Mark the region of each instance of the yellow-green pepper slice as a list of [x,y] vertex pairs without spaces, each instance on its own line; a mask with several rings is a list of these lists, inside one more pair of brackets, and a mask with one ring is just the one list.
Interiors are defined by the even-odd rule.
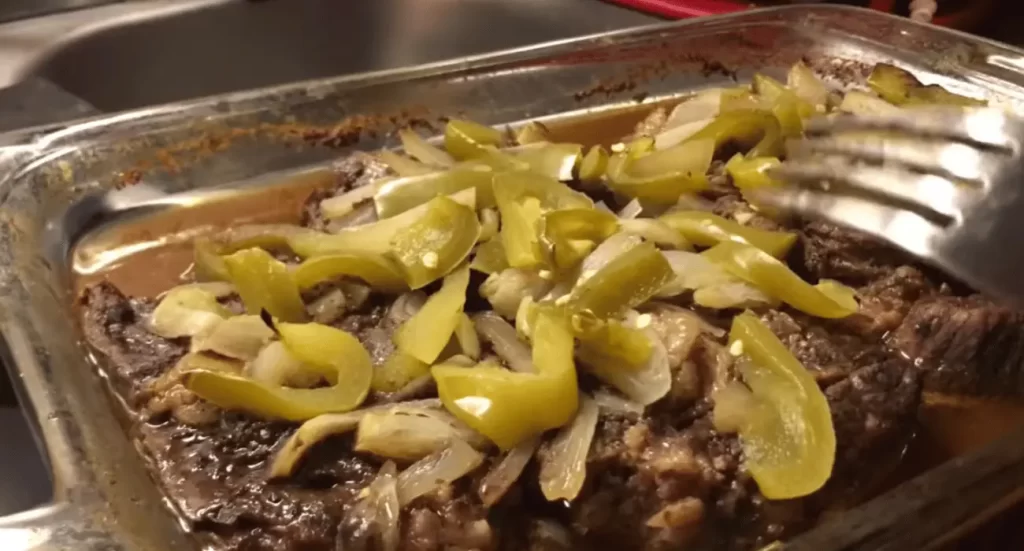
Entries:
[[725,241],[700,254],[738,277],[750,283],[768,295],[776,298],[805,313],[824,318],[842,318],[855,313],[858,309],[853,290],[833,281],[825,280],[814,286],[804,281],[784,264],[764,251],[754,246],[730,241]]
[[382,184],[373,199],[378,216],[382,219],[391,217],[426,203],[439,196],[447,196],[469,188],[476,188],[477,208],[493,207],[494,203],[492,190],[493,170],[487,166],[477,165],[395,179]]
[[445,150],[457,159],[470,159],[480,157],[485,146],[495,146],[501,143],[502,138],[501,132],[496,129],[467,120],[453,119],[446,124],[444,138]]
[[193,371],[185,374],[183,380],[185,386],[202,398],[222,408],[243,410],[268,418],[302,421],[324,414],[349,411],[359,406],[367,396],[373,375],[372,361],[367,351],[355,337],[338,329],[314,323],[304,324],[277,323],[275,328],[289,352],[309,367],[318,371],[326,378],[330,386],[310,389],[284,387],[261,382],[238,375],[211,371]]
[[579,312],[571,315],[570,320],[574,333],[580,343],[576,354],[585,364],[590,359],[601,358],[601,362],[607,363],[611,362],[629,369],[640,369],[647,363],[652,353],[652,345],[649,338],[643,331],[629,327],[618,321],[601,319],[588,312]]
[[577,379],[573,357],[574,340],[567,322],[563,317],[541,311],[534,322],[532,359],[536,373],[519,373],[495,366],[481,364],[472,368],[445,365],[432,367],[431,372],[437,383],[439,395],[444,405],[452,414],[487,437],[504,450],[510,449],[526,439],[547,430],[559,427],[571,421],[578,407]]
[[395,332],[393,339],[399,350],[427,364],[432,364],[439,356],[452,337],[463,311],[469,279],[469,268],[464,264],[445,278],[440,290],[430,296],[422,308],[411,318],[402,324]]
[[371,387],[374,391],[383,392],[396,392],[412,381],[429,373],[429,365],[408,354],[397,351],[384,361],[384,363],[374,368]]
[[867,80],[868,86],[886,101],[896,105],[930,105],[981,106],[987,105],[987,101],[962,96],[948,91],[938,85],[925,85],[909,72],[889,64],[880,63],[875,65]]
[[704,190],[709,186],[706,174],[710,166],[715,150],[715,140],[711,139],[690,140],[666,149],[639,156],[628,154],[620,161],[616,163],[608,173],[609,180],[608,185],[612,190],[625,196],[662,204],[674,204],[681,194]]
[[721,113],[706,126],[692,135],[686,141],[714,139],[716,151],[727,142],[737,142],[743,147],[750,147],[748,155],[752,157],[765,156],[776,156],[782,153],[784,142],[779,121],[772,113],[762,110],[740,109]]
[[513,155],[514,159],[525,163],[530,171],[561,181],[567,181],[572,179],[576,167],[579,163],[582,155],[582,146],[578,144],[566,143],[555,143],[551,144],[538,144],[518,150]]
[[571,312],[588,312],[599,318],[614,318],[620,316],[627,310],[645,302],[653,296],[674,277],[674,272],[668,262],[661,253],[653,244],[645,242],[630,249],[614,258],[595,273],[582,275],[583,281],[577,284],[569,296],[568,307]]
[[293,269],[292,275],[300,290],[309,289],[321,283],[343,276],[355,277],[364,281],[377,291],[388,293],[399,293],[409,289],[400,268],[388,257],[363,254],[337,254],[311,258],[306,260]]
[[599,181],[604,174],[608,165],[608,152],[600,145],[596,145],[591,148],[582,159],[579,168],[579,179],[584,182],[594,182]]
[[534,268],[544,262],[538,234],[538,225],[543,213],[539,199],[519,193],[511,186],[500,186],[494,190],[502,222],[499,236],[509,266],[520,268]]
[[796,241],[796,233],[764,230],[743,225],[714,214],[702,211],[677,211],[663,215],[659,219],[680,233],[690,242],[700,247],[710,247],[723,242],[737,242],[750,244],[774,256],[781,258],[785,256]]
[[781,183],[769,177],[766,172],[782,164],[777,157],[747,157],[737,154],[728,161],[725,166],[726,171],[732,179],[734,185],[745,192],[752,189],[782,185]]
[[377,155],[380,160],[401,177],[405,177],[418,176],[435,172],[440,169],[426,164],[389,150],[383,150]]
[[547,142],[551,141],[551,135],[549,129],[541,123],[536,121],[531,121],[527,123],[516,132],[516,142],[521,145],[526,145],[530,144]]
[[262,249],[256,248],[248,248],[223,257],[229,280],[234,285],[249,314],[258,314],[264,309],[277,318],[292,322],[306,320],[307,314],[299,290],[287,266]]
[[[297,232],[286,236],[287,245],[297,255],[304,258],[337,254],[354,254],[385,255],[391,252],[392,240],[397,233],[406,228],[426,214],[431,207],[431,202],[416,207],[400,214],[377,222],[343,230],[333,234],[311,231]],[[476,206],[476,188],[469,188],[448,196],[450,200],[474,210]]]
[[501,238],[492,238],[492,239],[481,243],[476,247],[474,255],[470,265],[471,269],[487,274],[498,273],[509,267],[506,254],[502,242]]
[[410,225],[397,231],[392,238],[390,252],[403,268],[409,288],[418,289],[449,273],[465,259],[476,244],[481,231],[479,222],[473,210],[441,195],[428,202],[426,212]]
[[740,350],[743,357],[737,363],[737,368],[759,407],[740,423],[739,432],[747,467],[763,495],[769,499],[792,499],[810,494],[821,488],[831,476],[836,450],[836,438],[828,402],[815,380],[777,337],[753,314],[746,312],[734,318],[730,334],[730,348]]
[[[595,242],[601,242],[618,230],[618,219],[611,213],[594,209],[565,209],[548,212],[542,215],[539,221],[539,229],[543,245],[548,252],[553,266],[560,270],[568,269],[576,265],[589,251]],[[579,245],[578,241],[589,241],[590,247]]]

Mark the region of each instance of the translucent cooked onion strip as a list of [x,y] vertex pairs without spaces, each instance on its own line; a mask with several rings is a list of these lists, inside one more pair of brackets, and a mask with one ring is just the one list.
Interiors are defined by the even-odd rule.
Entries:
[[441,404],[439,399],[427,399],[396,404],[386,404],[339,414],[326,414],[315,417],[302,424],[286,441],[274,457],[268,473],[269,478],[281,478],[291,476],[304,456],[317,444],[330,437],[348,433],[355,430],[363,416],[371,412],[380,412],[398,408],[415,409],[440,408]]
[[507,452],[498,464],[493,467],[481,480],[477,490],[478,495],[485,507],[490,507],[497,503],[503,497],[519,478],[541,443],[539,437],[534,437],[521,443]]
[[210,351],[230,358],[248,361],[256,358],[260,351],[275,335],[274,331],[268,327],[260,317],[255,315],[243,315],[229,318],[211,327],[207,335],[197,335],[193,340],[192,347],[194,352]]
[[437,412],[433,415],[425,415],[420,412],[394,410],[365,413],[359,421],[354,450],[392,459],[407,461],[414,461],[441,450],[450,445],[453,440],[465,440],[467,428],[459,428],[460,422],[443,412]]
[[397,491],[400,505],[404,507],[419,497],[435,491],[461,478],[474,470],[482,464],[484,456],[475,450],[467,443],[459,440],[453,440],[447,448],[423,458],[400,473],[397,482]]
[[521,340],[515,328],[509,323],[492,312],[482,312],[474,316],[474,322],[477,330],[484,340],[490,343],[495,352],[508,366],[511,370],[523,373],[533,373],[534,369],[529,346]]
[[586,461],[595,432],[599,415],[598,405],[588,396],[580,396],[579,409],[571,424],[562,428],[546,449],[540,455],[540,487],[546,499],[550,501],[562,499],[570,501],[576,498],[583,486],[586,475]]
[[189,337],[209,332],[232,313],[218,302],[214,294],[201,288],[185,286],[173,289],[167,293],[154,310],[149,321],[149,329],[157,335],[167,338]]

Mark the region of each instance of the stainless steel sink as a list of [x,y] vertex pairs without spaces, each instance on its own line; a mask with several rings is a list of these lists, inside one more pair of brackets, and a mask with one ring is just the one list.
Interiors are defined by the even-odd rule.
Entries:
[[42,77],[104,111],[114,111],[279,83],[409,65],[650,23],[654,19],[595,0],[273,0],[259,2],[235,0],[149,0],[115,4],[0,25],[0,87],[28,77]]

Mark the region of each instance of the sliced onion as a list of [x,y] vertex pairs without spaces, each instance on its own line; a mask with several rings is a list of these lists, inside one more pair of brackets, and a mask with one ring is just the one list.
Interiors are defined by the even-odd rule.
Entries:
[[599,409],[603,414],[620,417],[633,420],[640,418],[643,414],[645,409],[643,405],[620,396],[607,390],[600,389],[594,393],[593,398]]
[[162,299],[175,290],[196,289],[210,294],[217,298],[224,298],[236,292],[235,286],[230,283],[222,281],[206,281],[186,284],[178,286],[166,292],[160,294],[158,298]]
[[665,129],[696,121],[717,115],[720,110],[724,88],[713,88],[700,91],[690,98],[676,105],[670,113],[665,124]]
[[737,432],[756,415],[758,410],[757,399],[747,387],[741,383],[733,381],[722,386],[713,392],[712,397],[714,405],[712,421],[716,430],[723,433],[733,433]]
[[226,357],[247,361],[254,359],[260,351],[275,335],[274,331],[267,326],[259,316],[253,315],[241,315],[224,320],[211,328],[208,335],[197,335],[193,342],[193,352],[211,351]]
[[381,551],[398,551],[401,539],[400,524],[401,509],[397,492],[397,468],[393,461],[386,461],[374,481],[369,485],[370,492],[374,499],[375,511],[374,517]]
[[686,316],[694,320],[695,323],[699,324],[701,332],[707,333],[715,337],[720,338],[726,334],[725,330],[710,323],[694,311],[675,304],[655,301],[651,301],[645,306],[652,311],[660,313],[670,312],[674,315]]
[[351,229],[360,226],[368,225],[379,221],[374,204],[371,202],[366,202],[358,205],[352,211],[347,214],[337,218],[329,219],[325,227],[326,232],[334,234],[340,233],[347,229]]
[[343,291],[346,298],[346,311],[353,311],[361,309],[369,299],[373,291],[369,285],[361,281],[343,281],[338,284]]
[[674,126],[662,131],[655,136],[655,144],[654,146],[656,150],[664,150],[680,144],[704,128],[714,120],[714,117],[708,117]]
[[508,268],[495,274],[491,274],[479,288],[480,293],[492,306],[495,312],[508,319],[514,319],[520,303],[524,297],[530,297],[536,300],[544,296],[552,288],[552,283],[534,272],[517,268]]
[[621,229],[626,232],[637,235],[660,246],[676,249],[691,250],[692,246],[681,234],[660,220],[651,218],[638,218],[630,220],[624,219],[619,222]]
[[280,341],[275,341],[266,345],[253,360],[246,366],[245,373],[249,378],[274,385],[298,388],[309,388],[315,386],[323,378],[318,372],[308,369],[303,362],[290,353],[285,345]]
[[454,440],[459,439],[460,432],[454,425],[436,417],[411,412],[393,411],[370,412],[364,415],[359,422],[354,449],[361,452],[367,452],[382,457],[399,460],[414,461],[444,449]]
[[700,254],[684,251],[664,251],[663,254],[675,273],[676,277],[662,288],[657,295],[663,297],[674,296],[687,291],[718,284],[736,282],[736,278]]
[[308,309],[315,322],[323,324],[330,324],[342,318],[345,315],[347,299],[344,292],[340,288],[336,288],[329,291],[311,303]]
[[478,494],[485,507],[490,507],[497,503],[503,497],[519,478],[536,451],[540,442],[540,438],[534,437],[523,442],[513,448],[481,479],[478,489]]
[[590,365],[586,367],[600,379],[618,390],[630,399],[643,405],[649,405],[661,399],[671,390],[672,376],[666,348],[662,342],[652,330],[648,328],[645,332],[651,340],[652,349],[651,356],[645,366],[640,369],[622,369],[620,365]]
[[693,299],[697,305],[715,309],[749,308],[770,307],[778,304],[778,300],[774,299],[755,287],[745,282],[729,282],[701,287],[695,291]]
[[423,458],[415,463],[398,475],[397,488],[400,506],[404,506],[421,496],[431,493],[461,478],[480,466],[485,457],[461,440],[453,440],[446,449]]
[[319,205],[321,214],[328,219],[335,219],[340,218],[352,212],[356,206],[365,201],[371,201],[381,185],[391,178],[385,178],[353,189],[341,195],[322,200]]
[[209,332],[231,314],[225,307],[218,302],[215,295],[205,290],[193,287],[172,288],[154,309],[149,321],[149,327],[152,332],[164,338],[189,337]]
[[570,501],[576,498],[582,488],[586,477],[586,461],[596,429],[599,413],[598,405],[589,397],[581,395],[579,409],[571,424],[562,428],[549,445],[545,453],[540,454],[540,487],[546,499],[550,501],[562,499]]
[[398,132],[402,146],[406,153],[417,160],[426,164],[444,168],[453,166],[455,163],[454,159],[446,152],[436,146],[432,145],[415,131],[411,129],[403,129]]
[[411,318],[421,310],[427,299],[427,295],[423,292],[418,290],[405,293],[396,298],[389,309],[387,314],[389,321],[397,326]]
[[270,478],[280,478],[292,475],[301,460],[312,447],[329,437],[348,433],[355,430],[363,416],[371,412],[386,411],[393,408],[441,409],[441,402],[437,399],[428,399],[394,404],[384,404],[344,413],[320,415],[303,423],[288,439],[274,457],[268,473]]
[[597,201],[594,206],[596,210],[598,210],[612,214],[615,214],[607,205],[604,201]]
[[617,213],[618,218],[625,220],[630,220],[635,219],[643,212],[643,208],[638,199],[634,198],[624,207]]
[[534,372],[530,348],[521,340],[515,328],[502,318],[492,312],[483,312],[474,316],[474,322],[479,333],[486,341],[490,342],[496,354],[514,371],[528,373]]
[[581,273],[581,278],[586,278],[599,270],[615,258],[642,243],[642,239],[638,236],[624,232],[620,232],[613,235],[604,241],[582,261],[580,269]]

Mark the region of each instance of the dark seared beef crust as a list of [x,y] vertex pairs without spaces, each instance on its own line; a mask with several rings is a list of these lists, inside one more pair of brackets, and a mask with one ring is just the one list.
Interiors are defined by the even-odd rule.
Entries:
[[966,297],[934,296],[915,303],[901,325],[891,336],[893,345],[926,367],[925,383],[928,389],[953,394],[1019,396],[1024,395],[1024,313],[999,305],[980,295]]

